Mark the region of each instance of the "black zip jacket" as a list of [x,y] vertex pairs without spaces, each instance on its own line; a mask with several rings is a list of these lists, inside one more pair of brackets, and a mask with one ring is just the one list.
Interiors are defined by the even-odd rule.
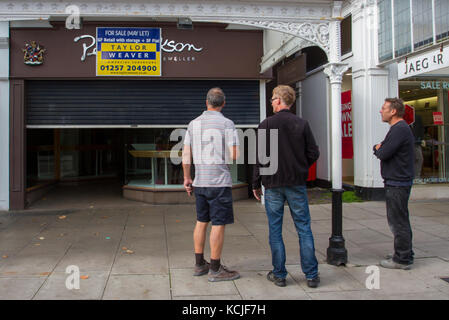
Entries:
[[381,175],[385,182],[391,181],[406,182],[413,180],[414,176],[414,161],[415,157],[414,150],[414,145],[415,139],[411,129],[404,120],[402,120],[393,125],[388,132],[383,142],[381,142],[381,146],[378,151],[373,146],[374,155],[381,160]]
[[[278,129],[278,159],[278,168],[275,174],[269,175],[260,175],[260,167],[269,167],[270,163],[261,166],[259,157],[257,155],[257,162],[254,167],[253,182],[253,189],[259,189],[262,183],[266,189],[281,187],[300,185],[305,185],[307,181],[309,167],[318,159],[320,153],[309,125],[307,121],[296,116],[287,109],[284,109],[263,121],[259,124],[258,129],[267,129],[266,138],[266,154],[270,153],[270,136],[269,129]],[[277,155],[269,155],[272,159]]]

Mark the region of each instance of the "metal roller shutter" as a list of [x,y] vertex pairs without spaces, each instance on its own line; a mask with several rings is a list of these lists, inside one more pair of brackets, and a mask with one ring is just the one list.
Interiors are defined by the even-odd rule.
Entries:
[[187,124],[205,110],[205,103],[207,91],[213,87],[221,87],[226,94],[226,105],[223,111],[224,115],[234,121],[235,125],[254,125],[259,123],[259,81],[252,81],[240,80],[236,81],[224,80],[150,80],[146,81],[138,80],[94,80],[52,81],[27,81],[26,86],[27,125],[59,126],[64,125],[181,125]]

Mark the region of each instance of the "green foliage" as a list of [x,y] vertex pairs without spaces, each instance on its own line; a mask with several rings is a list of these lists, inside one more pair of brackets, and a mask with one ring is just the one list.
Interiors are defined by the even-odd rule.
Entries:
[[345,191],[342,196],[342,202],[345,203],[359,202],[363,202],[363,200],[359,197],[356,195],[354,191]]

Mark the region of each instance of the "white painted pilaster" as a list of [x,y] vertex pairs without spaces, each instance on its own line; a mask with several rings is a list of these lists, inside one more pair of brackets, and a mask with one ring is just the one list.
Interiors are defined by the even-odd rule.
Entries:
[[390,69],[377,67],[378,48],[377,43],[377,7],[375,1],[369,0],[363,0],[355,3],[352,10],[353,32],[352,36],[353,58],[352,69],[353,77],[352,81],[353,93],[353,135],[354,157],[354,182],[356,186],[367,188],[383,188],[383,180],[380,174],[380,162],[373,154],[372,147],[383,140],[388,130],[388,124],[382,123],[379,111],[386,97],[397,96],[397,78],[390,77]]
[[0,158],[0,210],[9,210],[9,22],[0,22],[0,151],[1,149]]

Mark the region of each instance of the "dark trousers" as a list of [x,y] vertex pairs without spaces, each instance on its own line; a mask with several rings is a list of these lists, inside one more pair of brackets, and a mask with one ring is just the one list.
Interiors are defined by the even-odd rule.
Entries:
[[393,261],[402,264],[413,264],[414,254],[412,248],[412,231],[410,223],[408,207],[408,202],[411,190],[411,186],[407,187],[401,187],[385,186],[386,198],[387,218],[390,229],[392,231],[394,238],[394,250]]

